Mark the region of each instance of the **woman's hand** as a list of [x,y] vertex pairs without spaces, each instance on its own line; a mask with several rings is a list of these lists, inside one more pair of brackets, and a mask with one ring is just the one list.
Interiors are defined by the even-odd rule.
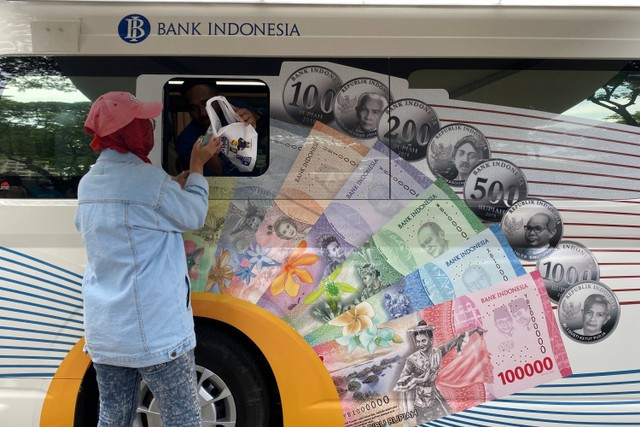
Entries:
[[209,143],[203,146],[197,142],[193,145],[190,161],[190,171],[193,173],[198,173],[203,174],[203,168],[205,163],[214,156],[217,156],[221,149],[221,142],[219,138],[213,137],[212,138]]

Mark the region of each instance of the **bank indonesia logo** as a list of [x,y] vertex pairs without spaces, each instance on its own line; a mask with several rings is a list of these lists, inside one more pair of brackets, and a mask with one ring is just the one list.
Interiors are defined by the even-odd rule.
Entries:
[[124,17],[120,22],[118,26],[118,32],[120,36],[125,42],[133,44],[139,43],[147,38],[150,32],[151,27],[147,18],[139,14],[132,14]]

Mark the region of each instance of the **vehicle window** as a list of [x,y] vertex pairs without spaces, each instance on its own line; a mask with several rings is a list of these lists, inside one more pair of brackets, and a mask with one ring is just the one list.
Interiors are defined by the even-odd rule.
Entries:
[[[577,61],[523,59],[503,60],[457,60],[391,59],[391,75],[407,79],[409,91],[432,98],[429,104],[439,119],[440,130],[425,146],[424,156],[432,173],[443,178],[468,200],[481,198],[504,199],[507,206],[528,190],[528,196],[548,199],[591,200],[613,200],[637,198],[640,191],[638,180],[640,136],[640,61]],[[514,178],[515,182],[498,180],[494,175],[502,170]],[[480,164],[490,159],[509,163],[488,163],[483,173]],[[472,160],[465,160],[470,147],[474,148]],[[436,98],[430,94],[439,91],[446,95]],[[512,165],[520,169],[517,173],[508,172]],[[398,129],[407,124],[398,118]],[[465,147],[463,136],[473,143]]]
[[[188,78],[177,78],[169,80],[164,87],[165,110],[163,122],[165,127],[163,134],[165,139],[163,156],[165,170],[174,175],[188,169],[191,151],[195,142],[200,142],[208,127],[212,125],[210,117],[213,113],[215,131],[220,134],[222,145],[221,153],[205,165],[205,176],[261,176],[267,169],[269,162],[269,89],[265,83],[257,80],[240,79]],[[210,113],[206,108],[206,101],[215,95],[223,98],[211,104]],[[220,122],[215,124],[216,117]],[[233,124],[240,122],[242,126]]]
[[0,198],[75,198],[78,181],[95,161],[96,156],[89,147],[90,137],[84,133],[83,124],[91,103],[59,69],[52,59],[41,57],[0,58]]

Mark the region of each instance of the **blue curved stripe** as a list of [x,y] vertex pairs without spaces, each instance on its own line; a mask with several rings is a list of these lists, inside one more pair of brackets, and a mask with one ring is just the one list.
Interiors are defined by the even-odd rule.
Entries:
[[75,335],[63,333],[52,331],[38,330],[22,328],[13,327],[5,326],[0,326],[0,330],[5,330],[21,332],[33,333],[56,336],[60,336],[69,338],[80,339],[83,335]]
[[0,311],[4,310],[19,313],[48,318],[76,323],[79,324],[84,325],[83,320],[79,320],[67,318],[62,317],[53,315],[29,311],[21,309],[6,307],[0,307]]
[[565,378],[571,378],[590,377],[603,376],[622,375],[640,373],[640,369],[636,370],[613,371],[594,372],[590,373],[581,373],[573,374]]
[[624,391],[602,392],[593,392],[571,393],[516,393],[512,396],[542,397],[544,396],[551,397],[571,397],[594,396],[619,395],[639,394],[640,390],[636,390],[634,391]]
[[82,334],[84,333],[84,329],[65,325],[61,325],[44,322],[27,319],[20,319],[8,317],[0,316],[0,320],[11,321],[21,323],[25,323],[38,325],[50,327],[56,327],[62,329],[69,330],[73,330],[81,333]]
[[[449,417],[456,418],[469,419],[474,421],[478,421],[482,422],[489,423],[489,421],[484,420],[473,417],[468,415],[464,415],[464,413],[457,413],[449,415]],[[521,424],[514,424],[507,422],[502,421],[502,422],[491,420],[490,424],[493,425],[502,425],[516,427],[523,427],[524,425],[520,423]],[[476,425],[474,424],[466,424],[469,425]],[[468,413],[469,410],[464,411]]]
[[[486,427],[486,425],[482,424],[478,424],[467,422],[465,422],[466,427],[467,426],[480,427]],[[440,418],[442,419],[434,420],[441,423],[445,423],[447,425],[457,427],[456,424],[447,423],[448,422],[444,419],[446,418]],[[426,426],[431,425],[435,421],[432,421],[428,423],[430,424],[422,424]],[[449,420],[452,421],[454,420]]]
[[[594,405],[597,406],[601,405],[604,406],[614,404],[610,401],[600,402],[588,401],[590,402],[562,402],[540,401],[527,401],[521,400],[501,399],[497,399],[496,402],[503,402],[525,404],[557,405],[578,406],[590,406]],[[640,401],[623,401],[619,402],[615,402],[615,404],[628,405],[640,405]]]
[[[33,342],[52,343],[50,344],[68,345],[72,346],[76,344],[75,343],[50,340],[31,338],[20,337],[4,336],[0,336],[0,339],[11,340],[22,341]],[[44,352],[44,350],[48,351],[48,349],[43,349]]]
[[[58,308],[35,303],[26,303],[26,302],[10,298],[0,297],[0,301],[7,301],[16,304],[25,304],[30,306],[37,307],[45,309],[64,313],[69,314],[75,316],[80,316],[83,314],[80,312],[67,310]],[[38,313],[32,313],[35,315],[41,315]]]
[[36,276],[28,274],[14,270],[4,267],[0,267],[0,269],[8,272],[14,274],[32,279],[41,282],[47,283],[57,287],[62,288],[68,290],[77,294],[81,294],[81,289],[73,288],[64,285],[53,281]]
[[[37,271],[37,272],[51,276],[64,281],[68,282],[77,286],[81,286],[82,282],[75,281],[59,275],[50,272],[27,264],[22,263],[18,261],[3,257],[0,257],[0,261],[5,261],[12,264],[18,265],[22,267]],[[24,273],[20,273],[18,274],[25,275]]]
[[[595,416],[612,415],[640,415],[640,412],[579,412],[559,411],[555,411],[532,409],[501,407],[494,406],[490,405],[482,404],[477,406],[479,408],[495,410],[501,410],[513,412],[536,413],[542,414],[559,415],[576,415],[580,416],[585,415]],[[619,404],[619,401],[614,403]]]
[[0,359],[23,359],[44,360],[60,360],[60,361],[64,359],[64,357],[48,356],[44,356],[24,355],[0,355]]
[[[459,427],[455,424],[453,424],[444,420],[445,419],[440,419],[429,422],[428,424],[422,424],[422,426],[428,426],[430,425],[439,426],[443,425],[444,426]],[[485,426],[481,426],[479,427],[483,427]]]
[[6,368],[7,369],[32,369],[51,368],[56,369],[60,366],[58,365],[30,365],[19,364],[15,365],[0,365],[0,369]]
[[66,349],[44,348],[35,348],[31,347],[15,346],[10,346],[0,345],[0,349],[13,350],[21,350],[34,351],[49,352],[53,352],[68,353],[70,349]]
[[24,378],[28,377],[33,378],[49,378],[54,376],[55,372],[54,370],[53,372],[39,373],[26,373],[4,374],[0,374],[0,378]]
[[65,298],[72,299],[77,301],[82,302],[82,297],[73,296],[47,288],[36,285],[29,283],[23,282],[16,280],[3,277],[0,280],[3,280],[12,283],[28,287],[30,289],[38,289],[42,291],[50,293],[61,296]]
[[[67,306],[72,308],[81,309],[84,307],[78,304],[74,304],[69,302],[62,301],[58,299],[53,298],[38,294],[35,294],[15,289],[8,289],[0,286],[0,290],[5,291],[12,293],[43,300],[48,301]],[[22,303],[28,304],[32,304],[25,301]]]
[[55,265],[34,257],[25,254],[5,247],[0,246],[0,250],[3,250],[16,255],[21,256],[30,260],[35,261],[39,263],[63,272],[67,274],[71,275],[80,279],[82,279],[82,276],[78,274],[63,268]]
[[[487,413],[471,409],[469,409],[464,412],[478,415],[487,416],[517,420],[532,421],[538,423],[570,424],[575,425],[600,425],[604,426],[619,425],[629,425],[638,426],[638,422],[614,422],[609,420],[605,423],[599,423],[591,421],[581,421],[559,420],[548,420],[540,418],[533,418],[520,416],[500,414]],[[452,416],[456,416],[461,414],[452,414]]]
[[630,380],[628,381],[609,382],[595,383],[587,383],[565,384],[560,385],[558,384],[553,384],[539,385],[536,387],[547,388],[562,388],[571,387],[569,388],[580,387],[602,386],[617,385],[640,384],[640,380]]

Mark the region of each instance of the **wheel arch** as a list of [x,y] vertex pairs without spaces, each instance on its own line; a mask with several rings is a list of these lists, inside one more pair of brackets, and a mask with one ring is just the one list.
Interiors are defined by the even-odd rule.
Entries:
[[[302,425],[323,427],[344,425],[340,401],[335,387],[326,369],[317,355],[304,339],[285,322],[273,314],[251,303],[223,295],[207,293],[193,293],[192,300],[194,317],[210,319],[224,323],[240,331],[259,348],[270,367],[277,383],[282,405],[284,427]],[[41,413],[40,426],[65,426],[73,425],[78,393],[84,377],[91,363],[89,356],[83,353],[84,339],[81,339],[65,357],[50,384]]]

